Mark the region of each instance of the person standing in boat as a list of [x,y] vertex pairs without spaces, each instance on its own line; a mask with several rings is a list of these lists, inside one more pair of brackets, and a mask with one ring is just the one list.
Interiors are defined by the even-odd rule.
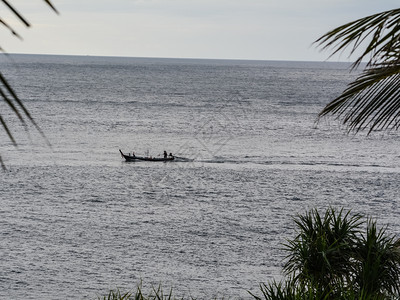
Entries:
[[163,154],[165,159],[166,159],[168,155],[166,151],[164,149],[164,153]]

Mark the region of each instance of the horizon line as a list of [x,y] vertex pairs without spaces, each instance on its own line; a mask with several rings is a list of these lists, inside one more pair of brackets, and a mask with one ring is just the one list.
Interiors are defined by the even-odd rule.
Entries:
[[25,55],[48,56],[61,56],[84,57],[95,57],[102,58],[100,57],[109,58],[125,58],[148,59],[164,59],[187,60],[211,60],[234,61],[246,61],[273,62],[271,61],[280,62],[307,62],[314,63],[312,62],[319,63],[353,63],[349,61],[333,61],[328,59],[326,60],[304,60],[282,59],[260,59],[238,58],[216,58],[194,57],[172,57],[150,56],[136,56],[114,55],[108,55],[76,54],[54,54],[32,53],[7,53],[3,52],[2,55]]

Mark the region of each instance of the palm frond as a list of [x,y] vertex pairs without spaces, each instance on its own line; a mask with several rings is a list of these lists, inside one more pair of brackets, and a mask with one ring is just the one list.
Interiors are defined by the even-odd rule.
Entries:
[[370,56],[369,65],[382,61],[387,61],[389,57],[391,61],[399,60],[400,54],[398,51],[400,39],[400,9],[395,9],[365,17],[338,27],[327,33],[314,42],[324,50],[332,48],[333,50],[331,56],[350,48],[350,55],[354,54],[354,52],[365,44],[365,49],[355,62],[353,67],[357,66],[368,56]]
[[[0,72],[0,99],[2,99],[14,113],[22,124],[26,127],[26,122],[28,121],[32,124],[45,140],[48,145],[50,144],[43,132],[33,118],[4,76]],[[30,27],[30,24],[17,9],[13,6],[6,0],[0,0],[25,26]],[[12,143],[16,146],[17,142],[13,136],[7,124],[3,118],[0,113],[0,123],[3,128],[6,132]],[[15,36],[21,39],[23,38],[4,20],[0,18],[0,23],[8,29]],[[50,0],[44,0],[47,5],[54,11],[58,14],[59,13],[55,7]],[[5,166],[0,156],[0,164],[3,169],[5,169]],[[2,47],[0,47],[0,52],[6,53]]]
[[[15,7],[10,4],[7,0],[0,0],[2,2],[10,9],[13,13],[25,26],[30,27],[31,25],[23,16],[23,15],[18,12],[15,8]],[[4,26],[9,30],[10,30],[12,34],[22,40],[22,38],[14,29],[14,28],[9,25],[4,19],[0,18],[0,23]],[[55,13],[59,14],[58,10],[55,7],[51,2],[50,0],[44,0],[44,1]],[[5,51],[1,48],[0,47],[0,52],[4,52]]]
[[319,115],[320,118],[328,114],[336,114],[338,118],[343,117],[343,123],[348,125],[349,130],[358,132],[360,130],[369,129],[369,133],[374,130],[394,129],[400,126],[400,64],[396,65],[385,65],[367,69],[352,83],[348,87],[342,94],[331,102],[323,109]]
[[58,14],[60,13],[58,11],[55,7],[51,2],[52,1],[47,0],[43,0],[52,8],[52,10]]
[[12,34],[22,40],[22,37],[7,23],[2,19],[0,19],[0,23],[4,26],[10,31],[11,31]]
[[334,29],[321,37],[315,42],[324,49],[333,48],[332,55],[350,48],[350,55],[354,54],[357,49],[362,48],[361,54],[352,65],[353,68],[359,66],[362,61],[369,57],[366,67],[359,77],[351,83],[341,95],[329,103],[319,114],[319,119],[329,114],[335,115],[342,120],[343,124],[347,125],[350,132],[368,129],[368,134],[375,130],[398,129],[400,124],[400,9],[394,9],[362,18]]
[[29,22],[12,6],[9,2],[5,0],[1,0],[14,14],[26,27],[30,27],[31,26]]
[[19,113],[16,106],[13,102],[15,102],[22,111],[24,115],[35,127],[44,138],[45,136],[44,134],[29,112],[15,92],[11,86],[0,72],[0,82],[4,87],[4,88],[11,97],[8,97],[2,90],[1,94],[2,96],[4,101],[9,105],[20,120],[24,125],[26,123],[25,122],[24,118],[21,113]]
[[0,115],[0,122],[3,127],[5,130],[10,139],[15,146],[17,145],[15,140],[8,127],[6,123]]
[[394,236],[390,236],[386,234],[386,228],[377,229],[376,222],[370,219],[368,222],[367,231],[358,242],[357,245],[356,258],[358,262],[358,266],[356,269],[356,282],[360,289],[364,290],[369,294],[376,294],[387,295],[391,298],[400,293],[400,257],[394,240]]
[[0,158],[0,164],[3,170],[6,170],[7,169],[3,161],[1,155]]
[[333,291],[333,287],[349,281],[349,272],[352,267],[351,263],[353,251],[353,245],[360,226],[362,223],[360,215],[351,216],[350,212],[344,213],[343,209],[338,211],[330,207],[322,216],[317,210],[313,210],[303,215],[298,215],[294,221],[298,230],[298,234],[293,240],[289,240],[284,246],[284,250],[288,252],[283,270],[286,275],[293,274],[293,283],[306,285],[317,286],[320,290],[322,296]]

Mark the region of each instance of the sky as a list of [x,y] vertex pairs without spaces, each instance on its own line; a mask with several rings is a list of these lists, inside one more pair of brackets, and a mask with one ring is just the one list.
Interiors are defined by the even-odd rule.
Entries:
[[[12,15],[4,5],[0,3],[1,18],[10,25],[23,37],[22,41],[12,35],[4,26],[0,27],[0,46],[9,53],[81,55],[104,56],[190,58],[228,59],[317,61],[325,61],[330,53],[326,51],[322,52],[313,43],[316,39],[333,28],[356,19],[379,12],[399,7],[399,0],[200,0],[51,0],[61,14],[56,14],[41,0],[9,0],[15,7],[33,25],[28,29]],[[338,61],[347,61],[349,56],[345,53],[329,60]]]

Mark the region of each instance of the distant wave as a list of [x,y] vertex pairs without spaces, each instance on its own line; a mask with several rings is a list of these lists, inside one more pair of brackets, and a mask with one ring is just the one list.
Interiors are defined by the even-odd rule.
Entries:
[[254,159],[254,157],[250,160],[245,157],[246,159],[227,159],[220,158],[214,159],[192,160],[200,163],[215,164],[247,164],[252,165],[285,166],[317,166],[340,167],[363,168],[375,168],[396,169],[396,166],[392,166],[388,165],[372,163],[357,163],[345,162],[323,161],[302,161],[280,160],[271,160],[261,159],[261,157],[257,157],[260,159]]

